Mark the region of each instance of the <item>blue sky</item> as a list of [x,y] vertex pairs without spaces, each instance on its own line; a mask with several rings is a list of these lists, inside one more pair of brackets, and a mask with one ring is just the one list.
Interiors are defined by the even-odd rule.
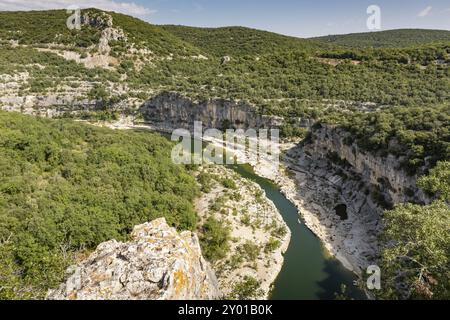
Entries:
[[362,0],[335,1],[323,0],[281,0],[275,1],[259,0],[137,0],[136,3],[155,10],[155,13],[145,19],[160,24],[178,24],[198,26],[219,26],[238,25],[252,27],[290,35],[306,37],[319,35],[368,31],[366,25],[367,15],[366,10],[369,5],[376,4],[381,8],[381,15],[382,29],[409,28],[419,28],[450,29],[450,0],[421,1],[413,0],[372,0],[368,1]]
[[345,1],[317,0],[165,0],[0,0],[0,10],[20,10],[66,8],[73,3],[84,7],[90,7],[95,6],[104,9],[118,11],[136,16],[147,21],[158,24],[180,24],[185,25],[211,27],[237,25],[251,27],[295,36],[306,37],[331,34],[337,34],[368,31],[366,25],[367,15],[366,10],[369,5],[375,4],[381,8],[381,24],[382,30],[401,28],[450,29],[450,0],[349,0]]

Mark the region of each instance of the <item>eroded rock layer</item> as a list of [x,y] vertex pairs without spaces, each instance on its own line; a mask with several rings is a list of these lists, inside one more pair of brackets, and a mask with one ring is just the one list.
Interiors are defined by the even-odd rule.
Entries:
[[135,227],[131,235],[131,241],[124,243],[113,240],[100,244],[97,248],[88,258],[72,269],[72,274],[64,284],[48,294],[48,299],[111,300],[176,300],[180,299],[195,300],[219,299],[221,295],[215,274],[202,256],[197,236],[189,231],[179,233],[173,228],[168,226],[164,217]]

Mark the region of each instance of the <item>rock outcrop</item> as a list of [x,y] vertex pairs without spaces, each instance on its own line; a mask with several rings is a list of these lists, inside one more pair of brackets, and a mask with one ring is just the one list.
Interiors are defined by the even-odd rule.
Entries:
[[194,121],[201,121],[204,128],[230,129],[265,128],[271,128],[280,126],[283,122],[283,119],[279,117],[260,115],[257,111],[255,107],[245,103],[221,99],[211,99],[205,102],[195,102],[175,92],[163,92],[143,104],[139,110],[146,122],[157,129],[165,131],[171,131],[178,128],[193,130]]
[[110,56],[111,48],[109,44],[110,41],[127,40],[127,37],[122,29],[113,25],[113,18],[109,14],[103,13],[95,15],[86,14],[82,17],[83,25],[87,25],[102,30],[98,45],[98,54],[82,59],[75,59],[78,63],[82,62],[88,68],[102,67],[108,69],[110,65],[118,65],[119,63],[117,59]]
[[223,58],[222,56],[221,63],[222,65],[226,64],[230,62],[231,62],[231,57],[229,56],[224,56]]
[[[348,143],[349,133],[335,126],[322,125],[312,130],[310,138],[286,150],[284,162],[293,174],[292,178],[280,176],[274,178],[288,198],[295,203],[303,215],[306,224],[324,243],[326,248],[348,268],[360,274],[371,264],[376,263],[379,253],[379,245],[378,236],[382,227],[383,210],[396,204],[406,202],[427,203],[431,200],[416,186],[417,177],[406,173],[401,166],[401,159],[391,155],[382,156],[361,150],[356,143]],[[338,208],[345,208],[344,214],[338,212]]]
[[[288,199],[295,203],[302,215],[306,225],[322,240],[327,250],[342,262],[345,267],[359,274],[375,261],[379,251],[378,235],[381,227],[381,219],[382,209],[373,200],[370,193],[370,189],[360,178],[358,174],[348,174],[326,157],[322,158],[306,153],[305,149],[297,146],[286,152],[285,163],[292,173],[288,176],[281,175],[275,179]],[[345,208],[345,213],[339,212],[337,208]]]
[[74,114],[78,113],[98,110],[102,107],[100,101],[85,99],[77,99],[77,97],[73,95],[59,95],[53,94],[45,95],[34,95],[20,96],[13,94],[5,95],[0,97],[0,106],[1,110],[23,112],[21,113],[43,116],[51,118],[60,116],[64,114]]
[[179,233],[173,228],[168,226],[164,217],[135,227],[131,235],[131,242],[124,243],[113,240],[100,244],[97,248],[88,258],[72,269],[72,275],[59,288],[48,293],[48,299],[64,300],[68,299],[91,300],[176,300],[180,299],[197,300],[219,299],[221,295],[215,275],[208,264],[202,256],[197,236],[189,231]]
[[341,170],[346,171],[350,175],[355,174],[359,175],[362,181],[369,185],[376,186],[387,204],[393,204],[405,202],[413,202],[425,204],[431,200],[416,186],[417,176],[411,175],[401,168],[402,159],[390,154],[385,156],[382,156],[362,151],[354,141],[352,144],[345,143],[351,134],[339,128],[331,126],[321,125],[321,128],[312,131],[312,138],[310,143],[305,144],[303,151],[309,154],[313,160],[328,159],[337,164]]

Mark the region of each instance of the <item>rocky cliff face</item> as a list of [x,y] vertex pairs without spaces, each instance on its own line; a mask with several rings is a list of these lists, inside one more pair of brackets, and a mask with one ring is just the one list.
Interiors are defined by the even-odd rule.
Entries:
[[355,142],[349,145],[344,142],[351,134],[341,129],[331,126],[321,126],[321,128],[313,131],[311,142],[304,145],[304,151],[311,155],[313,159],[327,158],[340,165],[340,169],[352,173],[359,175],[364,182],[368,185],[376,186],[381,194],[384,198],[387,204],[394,204],[404,202],[411,202],[426,203],[430,201],[421,190],[416,185],[417,177],[414,175],[409,175],[401,166],[401,160],[393,155],[380,156],[361,150]]
[[171,92],[165,92],[147,101],[141,106],[140,112],[147,123],[161,130],[172,130],[178,128],[193,130],[194,121],[201,121],[204,128],[213,128],[222,129],[233,128],[237,129],[258,128],[265,128],[276,127],[282,124],[283,119],[278,117],[259,115],[253,106],[243,103],[220,99],[213,99],[200,103],[194,102],[177,93]]
[[102,31],[98,46],[98,50],[99,54],[104,56],[105,59],[109,55],[111,51],[111,47],[109,45],[109,41],[126,40],[127,38],[124,32],[121,28],[113,27],[113,21],[112,17],[108,14],[103,12],[98,15],[91,16],[88,14],[84,14],[82,18],[82,25],[89,25]]
[[[388,206],[394,204],[407,201],[411,202],[426,203],[430,201],[416,185],[417,177],[408,175],[400,166],[401,160],[391,155],[384,157],[365,152],[354,143],[348,146],[345,141],[349,134],[343,130],[332,126],[323,126],[319,129],[312,130],[312,140],[295,148],[289,152],[298,158],[298,153],[306,153],[306,157],[314,163],[319,163],[326,160],[328,164],[333,166],[339,174],[332,174],[338,177],[354,177],[356,189],[363,184],[371,190],[365,192],[378,193],[380,202]],[[270,128],[277,127],[283,124],[284,118],[260,115],[253,106],[247,104],[217,99],[201,103],[194,102],[177,93],[169,92],[164,92],[143,104],[139,110],[146,122],[157,129],[168,131],[178,128],[193,129],[194,121],[202,121],[204,128],[237,128],[241,129],[254,128]],[[298,123],[303,127],[312,127],[313,123],[304,119]]]
[[23,96],[11,95],[5,95],[0,97],[1,110],[23,112],[21,113],[51,117],[49,118],[60,116],[66,113],[71,113],[73,114],[85,111],[93,111],[101,109],[101,105],[98,101],[85,99],[77,99],[76,97],[68,95],[61,95],[51,94],[46,96],[34,95]]
[[180,299],[195,300],[217,299],[221,297],[216,277],[209,265],[202,256],[197,236],[190,232],[177,233],[175,229],[168,226],[164,218],[138,226],[133,229],[130,242],[124,243],[113,240],[100,244],[94,252],[88,258],[72,269],[72,274],[65,283],[55,290],[49,292],[48,299],[113,300],[176,300]]
[[360,175],[351,171],[350,167],[343,170],[339,164],[331,160],[326,156],[313,153],[314,143],[303,145],[298,145],[286,151],[285,162],[292,173],[291,179],[281,176],[276,179],[284,194],[297,206],[303,217],[306,225],[322,240],[327,250],[341,261],[345,267],[360,274],[370,265],[376,261],[379,250],[379,243],[377,237],[381,227],[381,218],[383,210],[372,198],[370,186],[362,180]]
[[311,131],[311,137],[286,151],[285,161],[288,167],[293,173],[293,183],[284,180],[280,182],[283,191],[299,207],[309,228],[322,239],[327,249],[347,267],[359,273],[364,272],[368,265],[376,263],[379,252],[379,243],[377,237],[382,227],[381,220],[385,208],[403,202],[426,203],[430,201],[416,185],[417,177],[408,175],[400,166],[401,160],[391,155],[381,156],[362,151],[355,143],[349,145],[345,143],[350,134],[344,130],[331,126],[322,126]]

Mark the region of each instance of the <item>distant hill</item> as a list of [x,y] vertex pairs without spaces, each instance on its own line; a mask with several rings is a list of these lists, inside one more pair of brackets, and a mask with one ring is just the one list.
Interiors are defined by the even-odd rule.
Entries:
[[[77,47],[81,49],[98,44],[102,31],[107,25],[85,25],[79,30],[71,30],[67,28],[66,23],[68,16],[65,10],[49,10],[51,11],[0,12],[0,40],[17,40],[19,44],[36,46],[53,44]],[[175,55],[191,55],[198,54],[199,50],[168,32],[159,27],[130,16],[112,12],[106,14],[112,17],[114,25],[119,27],[125,32],[128,37],[129,42],[133,42],[137,48],[144,48],[149,49],[154,53],[160,55],[172,54]],[[87,9],[82,12],[82,15],[89,14],[92,19],[104,16],[105,12],[97,9]]]
[[275,51],[298,50],[325,48],[325,44],[316,41],[287,36],[265,31],[242,27],[203,28],[172,25],[160,25],[163,30],[167,31],[197,47],[211,54],[218,55],[230,55],[235,56],[249,54],[260,54],[271,53]]
[[450,41],[450,31],[444,30],[411,29],[399,29],[397,30],[392,30],[376,32],[361,33],[357,33],[342,35],[331,35],[322,37],[312,38],[314,40],[329,44],[358,48],[364,48],[368,47],[379,48],[385,48],[408,47],[418,45],[428,44],[436,42],[446,41]]
[[370,102],[388,105],[418,105],[442,103],[448,100],[448,71],[450,63],[450,41],[435,45],[418,45],[402,49],[383,48],[375,49],[351,48],[309,39],[302,39],[243,27],[205,28],[154,25],[130,16],[93,9],[82,10],[82,30],[69,30],[66,25],[67,14],[64,10],[21,12],[0,12],[0,78],[9,84],[0,87],[0,105],[20,109],[20,99],[10,98],[18,96],[41,101],[40,96],[55,96],[42,104],[55,104],[55,99],[62,103],[69,99],[75,103],[87,99],[95,100],[105,106],[105,111],[120,107],[139,106],[142,102],[163,91],[175,91],[198,100],[217,98],[242,100],[255,104],[267,113],[300,115],[321,109],[304,105],[303,101],[317,101],[321,106],[323,99]]

